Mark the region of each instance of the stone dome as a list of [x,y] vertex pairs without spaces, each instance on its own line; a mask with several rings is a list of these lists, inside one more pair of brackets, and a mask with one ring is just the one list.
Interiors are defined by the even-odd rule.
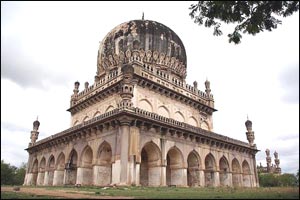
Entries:
[[[97,73],[98,75],[107,70],[109,70],[120,63],[121,60],[131,55],[132,52],[137,51],[141,52],[139,55],[143,53],[145,57],[149,56],[153,56],[153,60],[162,58],[163,63],[178,63],[175,68],[184,68],[184,73],[186,70],[186,54],[184,46],[181,40],[176,33],[166,26],[155,21],[147,20],[131,20],[133,21],[126,22],[119,25],[113,29],[105,36],[100,45],[98,53],[97,68],[98,66]],[[180,65],[184,67],[176,67]]]

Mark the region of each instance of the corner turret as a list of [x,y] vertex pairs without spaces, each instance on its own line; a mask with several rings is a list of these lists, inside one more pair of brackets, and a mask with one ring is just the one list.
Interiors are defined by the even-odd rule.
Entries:
[[31,142],[29,143],[29,147],[34,145],[37,139],[38,139],[38,135],[39,135],[38,129],[40,125],[40,122],[38,120],[38,116],[36,120],[36,121],[33,122],[33,130],[31,132],[31,138],[30,136]]
[[254,141],[255,137],[254,136],[254,131],[252,131],[252,122],[248,119],[248,115],[247,117],[247,122],[246,120],[245,125],[247,130],[246,134],[248,142],[249,142],[250,146],[255,146]]

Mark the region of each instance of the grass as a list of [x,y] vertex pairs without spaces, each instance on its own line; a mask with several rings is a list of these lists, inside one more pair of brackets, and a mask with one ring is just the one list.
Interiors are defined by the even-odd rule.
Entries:
[[[299,187],[292,187],[256,188],[191,188],[169,187],[111,187],[107,188],[88,186],[90,187],[82,187],[78,188],[72,187],[45,187],[41,186],[40,188],[43,188],[51,190],[64,190],[69,193],[73,193],[77,191],[86,192],[90,195],[103,196],[128,196],[141,199],[141,198],[162,199],[198,199],[202,198],[207,199],[270,199],[299,199]],[[18,198],[16,197],[12,197],[13,199]],[[1,199],[2,197],[2,193],[1,191]]]
[[10,192],[4,191],[2,192],[1,190],[1,199],[60,199],[62,198],[58,197],[43,195],[37,195],[24,193],[16,192]]

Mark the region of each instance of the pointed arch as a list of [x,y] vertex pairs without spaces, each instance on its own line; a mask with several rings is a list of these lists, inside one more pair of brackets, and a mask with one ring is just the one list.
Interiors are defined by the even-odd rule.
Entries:
[[57,158],[55,169],[56,168],[55,172],[54,170],[54,174],[53,185],[63,185],[64,179],[65,162],[65,156],[63,152],[61,152]]
[[82,121],[83,122],[84,122],[90,119],[89,118],[88,116],[85,116]]
[[179,111],[177,111],[176,113],[175,111],[174,118],[175,120],[181,122],[185,122],[185,119],[183,114]]
[[100,111],[96,111],[93,116],[93,118],[94,118],[100,115],[101,114]]
[[61,152],[58,157],[57,160],[56,165],[56,169],[59,170],[64,170],[65,166],[65,156],[63,152]]
[[228,173],[229,171],[229,163],[226,157],[223,155],[220,160],[219,163],[219,167],[220,171],[219,173],[220,185],[223,186],[228,186],[230,185]]
[[107,141],[103,141],[99,146],[96,157],[96,164],[93,169],[93,181],[94,185],[102,186],[111,184],[112,178],[112,150],[111,146]]
[[161,152],[159,148],[154,142],[151,141],[146,143],[143,147],[141,151],[141,155],[140,174],[140,184],[144,186],[156,186],[160,185],[160,176],[157,176],[157,174],[160,174],[161,154]]
[[93,152],[92,148],[88,145],[86,145],[82,152],[80,162],[80,166],[78,169],[77,180],[78,178],[77,183],[78,183],[82,185],[89,185],[93,184],[94,179],[93,178]]
[[46,160],[44,156],[43,156],[40,162],[39,172],[45,172],[46,164]]
[[48,160],[47,167],[46,169],[48,169],[47,172],[48,177],[45,181],[45,183],[44,181],[45,185],[51,185],[49,186],[53,185],[54,172],[55,168],[55,158],[51,153],[51,155]]
[[243,180],[243,186],[246,187],[251,187],[251,172],[250,167],[247,161],[245,159],[242,164]]
[[91,147],[88,145],[87,145],[82,152],[81,157],[81,167],[92,167],[93,156],[93,152]]
[[232,161],[232,182],[233,186],[241,186],[240,173],[241,175],[241,168],[239,162],[235,157]]
[[78,125],[79,124],[79,120],[76,120],[73,124],[73,126]]
[[210,130],[209,125],[206,121],[203,121],[201,124],[201,128],[205,130],[209,130],[208,131]]
[[66,161],[66,167],[65,184],[68,185],[74,185],[76,184],[77,176],[77,172],[78,156],[77,151],[74,149],[72,149]]
[[183,180],[177,177],[182,177],[182,169],[184,161],[183,158],[182,152],[175,146],[171,148],[170,148],[167,154],[167,160],[166,175],[166,179],[167,185],[182,185],[182,182]]
[[205,158],[205,185],[208,186],[213,186],[215,182],[215,176],[216,166],[216,162],[214,157],[210,152]]
[[36,185],[43,185],[44,183],[45,170],[46,164],[46,160],[44,156],[43,156],[41,160],[40,161],[38,172],[37,178],[37,182]]
[[199,172],[201,164],[201,160],[199,154],[194,150],[190,152],[187,159],[188,166],[187,173],[187,180],[188,186],[196,186],[200,185],[200,172]]
[[139,102],[139,106],[140,108],[149,112],[153,112],[153,107],[151,103],[151,102],[146,99],[141,99]]
[[36,157],[33,163],[31,171],[32,175],[32,179],[30,184],[32,185],[36,185],[37,183],[38,169],[38,161]]
[[189,116],[188,124],[193,125],[191,126],[196,126],[197,128],[198,124],[198,122],[192,115],[190,118]]
[[160,115],[167,118],[170,118],[170,113],[168,109],[164,106],[160,106],[158,109],[158,115]]
[[106,108],[105,113],[106,113],[113,110],[114,108],[114,106],[110,105]]

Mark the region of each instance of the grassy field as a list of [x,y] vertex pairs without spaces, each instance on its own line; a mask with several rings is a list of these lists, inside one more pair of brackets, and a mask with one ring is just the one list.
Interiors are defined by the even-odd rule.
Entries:
[[[228,198],[229,199],[233,198],[238,199],[299,199],[299,188],[285,187],[263,188],[187,188],[165,187],[111,187],[107,188],[93,187],[83,187],[79,188],[69,187],[36,187],[39,188],[43,188],[49,190],[63,190],[68,193],[85,192],[96,197],[99,196],[128,196],[141,199],[142,198],[146,198],[155,199],[155,198],[166,199],[224,199]],[[32,198],[53,198],[55,197],[43,196],[45,197],[37,196],[13,196],[16,195],[23,195],[19,192],[16,193],[12,192],[1,192],[1,199]],[[21,190],[22,193],[22,187]]]

